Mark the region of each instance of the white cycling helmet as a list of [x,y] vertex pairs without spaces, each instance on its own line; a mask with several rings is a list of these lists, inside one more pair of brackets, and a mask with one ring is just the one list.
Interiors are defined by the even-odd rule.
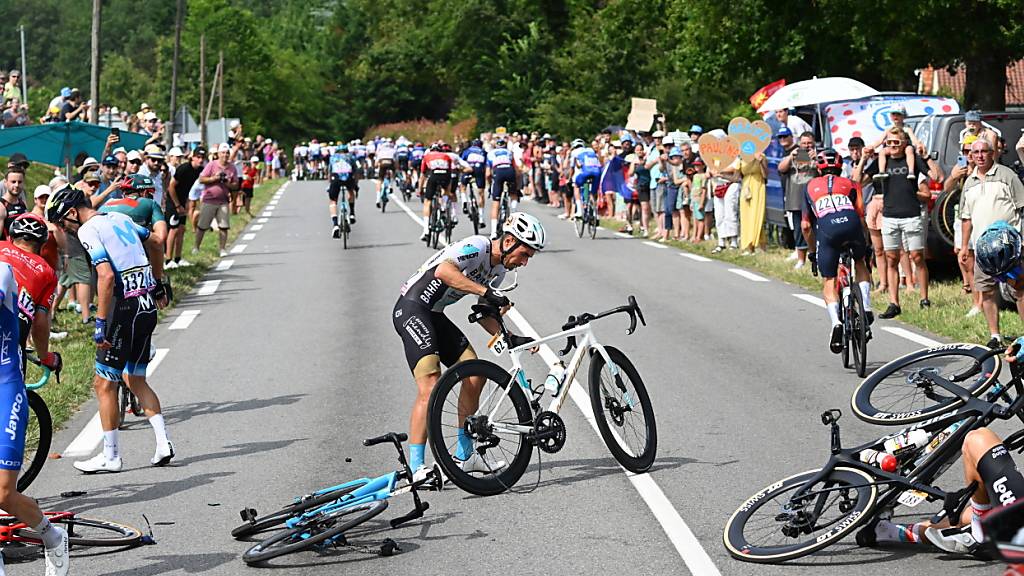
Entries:
[[584,141],[582,139],[576,138],[578,139],[573,140],[571,144],[571,149],[575,149],[580,147],[584,147],[586,145]]
[[512,212],[505,222],[503,228],[504,232],[508,233],[524,244],[538,251],[543,250],[546,240],[546,233],[541,223],[535,217],[523,212]]

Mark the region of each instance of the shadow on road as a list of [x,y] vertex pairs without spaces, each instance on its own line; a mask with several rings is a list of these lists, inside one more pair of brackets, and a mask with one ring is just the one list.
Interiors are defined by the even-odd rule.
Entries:
[[[234,472],[214,472],[192,476],[178,480],[163,480],[157,483],[140,483],[136,484],[126,483],[90,491],[84,495],[70,498],[51,496],[38,499],[39,504],[45,509],[68,509],[79,513],[126,504],[137,505],[141,503],[163,499],[213,483],[217,479],[234,475]],[[145,524],[140,513],[140,518],[120,518],[116,519],[134,525]],[[118,475],[118,479],[130,477],[131,470]],[[154,522],[159,522],[161,518],[150,518]]]
[[164,410],[165,419],[169,424],[182,422],[198,416],[215,415],[237,412],[244,412],[278,406],[287,406],[297,402],[308,394],[290,394],[275,397],[251,399],[237,401],[219,402],[204,401],[178,405]]

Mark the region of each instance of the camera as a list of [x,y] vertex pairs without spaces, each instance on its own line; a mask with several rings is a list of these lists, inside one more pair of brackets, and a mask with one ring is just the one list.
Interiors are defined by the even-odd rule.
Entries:
[[221,174],[220,172],[219,179],[220,183],[224,183],[227,182],[227,178],[228,179],[226,174],[222,172]]

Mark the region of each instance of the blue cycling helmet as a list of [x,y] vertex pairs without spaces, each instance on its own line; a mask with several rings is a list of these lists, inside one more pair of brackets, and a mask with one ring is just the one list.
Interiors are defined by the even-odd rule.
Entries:
[[669,153],[669,157],[682,157],[683,155],[681,148],[677,147],[672,148]]
[[1022,238],[1020,232],[1006,221],[999,220],[989,226],[975,242],[975,254],[978,265],[982,271],[991,276],[999,276],[1007,273],[1020,263]]
[[696,124],[694,124],[689,128],[689,133],[703,133],[703,129],[700,125]]
[[338,150],[341,152],[347,152],[348,150],[348,145],[344,144],[342,144],[338,146]]

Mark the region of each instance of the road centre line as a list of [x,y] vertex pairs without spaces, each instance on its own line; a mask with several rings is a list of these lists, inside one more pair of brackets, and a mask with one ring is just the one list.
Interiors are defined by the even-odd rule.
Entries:
[[270,218],[266,217],[261,217],[256,220],[256,222],[259,224],[264,224],[268,222]]
[[263,226],[262,224],[254,224],[250,226],[250,230],[254,231],[258,231],[262,230]]
[[746,270],[735,268],[731,268],[727,270],[732,273],[736,274],[742,277],[755,282],[768,282],[770,281],[766,278],[753,273]]
[[[649,474],[634,474],[626,472],[627,477],[647,504],[684,562],[693,574],[704,576],[720,576],[720,572],[674,506]],[[575,378],[570,389],[570,397],[594,430],[600,436],[589,401],[589,397]],[[506,315],[528,336],[539,337],[537,333],[516,308],[512,308]],[[549,367],[554,366],[558,359],[552,349],[545,344],[540,347],[540,354]],[[421,227],[424,221],[399,199],[392,195],[392,199]]]
[[632,239],[634,235],[623,232],[614,232],[614,236],[615,235],[623,238]]
[[233,247],[230,251],[231,254],[239,254],[243,252],[244,252],[247,247],[247,244],[238,244]]
[[685,252],[679,252],[679,256],[685,257],[698,262],[711,262],[712,259],[702,256],[684,251]]
[[941,345],[942,343],[924,336],[899,327],[886,326],[882,326],[881,329],[882,330],[927,347],[932,347]]
[[202,296],[206,296],[214,294],[218,288],[222,280],[209,280],[201,283],[200,287],[197,291],[197,295]]
[[215,268],[215,271],[220,272],[226,271],[231,268],[235,261],[230,259],[225,260],[221,260]]
[[656,242],[648,241],[643,241],[642,244],[661,249],[666,249],[669,247],[668,246]]
[[243,235],[241,239],[244,241],[250,241],[255,240],[256,237],[255,233],[248,233]]
[[169,327],[168,330],[183,330],[188,328],[201,311],[199,310],[186,310],[181,312],[181,313]]
[[791,295],[799,299],[822,308],[826,307],[825,301],[821,298],[807,294],[795,293]]

